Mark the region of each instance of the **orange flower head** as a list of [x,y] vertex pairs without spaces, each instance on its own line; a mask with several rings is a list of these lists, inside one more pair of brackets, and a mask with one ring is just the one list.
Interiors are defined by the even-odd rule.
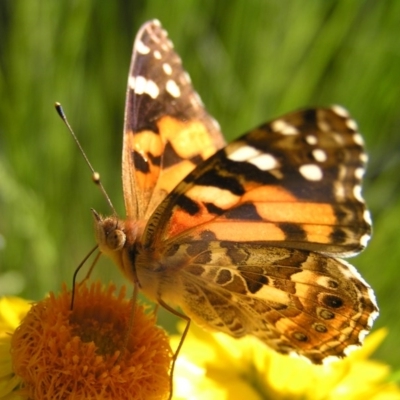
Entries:
[[172,354],[166,333],[155,325],[155,316],[145,314],[143,306],[136,304],[134,310],[133,327],[131,323],[132,303],[125,299],[125,287],[115,296],[116,287],[111,283],[106,289],[97,282],[88,287],[83,284],[77,289],[73,311],[70,310],[71,293],[64,286],[60,295],[56,297],[52,292],[49,297],[33,306],[13,335],[11,342],[12,361],[15,374],[22,379],[22,392],[31,399],[115,399],[159,399],[168,398],[170,389],[169,372]]

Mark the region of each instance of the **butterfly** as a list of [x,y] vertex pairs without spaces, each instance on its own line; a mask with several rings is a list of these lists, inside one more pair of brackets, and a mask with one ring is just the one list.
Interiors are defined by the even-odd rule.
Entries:
[[224,332],[236,338],[252,334],[279,353],[295,353],[319,364],[332,357],[344,357],[353,346],[359,346],[379,312],[372,289],[351,265],[339,258],[355,255],[365,247],[370,236],[371,220],[361,195],[361,182],[367,159],[356,123],[342,107],[310,108],[288,114],[256,128],[226,146],[219,124],[207,113],[165,31],[156,19],[142,25],[135,40],[128,80],[123,141],[122,176],[126,218],[104,217],[95,212],[95,231],[100,251],[110,257],[126,276],[150,299],[168,308],[179,307],[189,319],[208,330]]

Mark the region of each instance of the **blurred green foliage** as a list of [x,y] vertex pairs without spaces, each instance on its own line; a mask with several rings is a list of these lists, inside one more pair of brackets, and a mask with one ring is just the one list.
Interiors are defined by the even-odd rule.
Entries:
[[[90,160],[102,176],[102,180],[120,215],[124,215],[120,174],[120,160],[126,80],[135,33],[145,20],[159,18],[170,35],[208,109],[219,121],[229,140],[262,122],[303,106],[341,104],[351,111],[365,137],[370,158],[364,193],[372,211],[374,222],[374,236],[367,250],[352,262],[375,289],[381,310],[376,326],[388,326],[390,334],[377,356],[400,368],[398,337],[400,333],[400,243],[399,239],[400,137],[400,50],[399,27],[400,1],[311,0],[307,2],[292,0],[259,0],[220,2],[211,0],[161,1],[42,1],[2,0],[0,7],[0,293],[19,294],[36,300],[50,290],[58,290],[61,281],[70,282],[74,269],[94,244],[90,207],[108,214],[107,203],[90,180],[90,174],[73,141],[53,109],[54,101],[61,102]],[[124,281],[110,262],[103,259],[95,273],[120,282]]]

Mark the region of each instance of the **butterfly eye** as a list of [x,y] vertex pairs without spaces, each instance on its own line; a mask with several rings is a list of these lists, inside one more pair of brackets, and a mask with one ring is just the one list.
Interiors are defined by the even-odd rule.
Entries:
[[121,230],[119,229],[115,229],[106,235],[106,242],[107,246],[110,250],[117,251],[121,249],[124,245],[126,241],[126,237],[125,233]]

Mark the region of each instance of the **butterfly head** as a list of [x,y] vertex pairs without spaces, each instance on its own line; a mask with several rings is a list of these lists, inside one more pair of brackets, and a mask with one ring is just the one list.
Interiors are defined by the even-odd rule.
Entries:
[[101,252],[111,257],[111,258],[115,258],[115,254],[117,254],[121,251],[124,246],[126,242],[126,236],[124,228],[124,224],[115,216],[109,217],[104,218],[94,210],[92,212],[94,217],[95,225],[95,234],[98,245]]

